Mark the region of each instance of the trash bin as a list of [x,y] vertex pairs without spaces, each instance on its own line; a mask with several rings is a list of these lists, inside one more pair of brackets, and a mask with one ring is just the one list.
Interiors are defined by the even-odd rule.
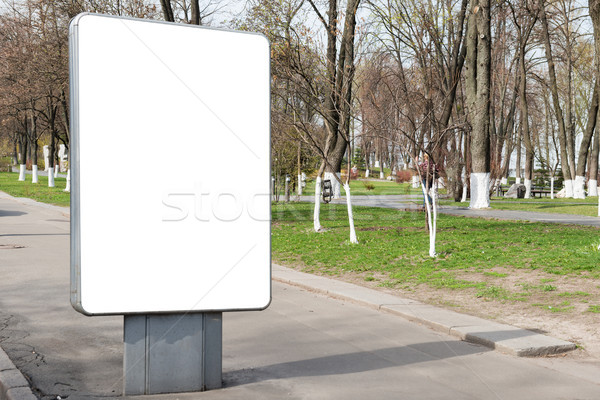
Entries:
[[524,198],[526,191],[526,190],[525,186],[521,186],[523,185],[517,187],[517,198]]
[[328,204],[331,200],[333,195],[332,191],[332,187],[331,180],[324,180],[322,186],[322,193],[323,201]]

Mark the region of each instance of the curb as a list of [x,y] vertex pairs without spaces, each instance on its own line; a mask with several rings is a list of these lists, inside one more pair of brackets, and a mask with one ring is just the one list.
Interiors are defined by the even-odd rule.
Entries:
[[465,341],[482,345],[504,353],[520,357],[538,357],[562,353],[576,349],[576,344],[554,338],[531,331],[439,308],[412,300],[405,299],[371,289],[340,281],[319,276],[307,274],[277,265],[272,263],[272,279],[278,282],[303,288],[309,291],[326,295],[333,298],[359,304],[377,310],[396,315]]
[[7,199],[26,205],[39,207],[56,211],[60,212],[66,215],[66,216],[70,216],[70,207],[66,207],[45,203],[40,202],[26,197],[15,197],[5,192],[0,191],[0,199]]
[[12,362],[2,348],[0,348],[0,400],[37,400],[37,397],[33,393],[29,385],[29,383]]

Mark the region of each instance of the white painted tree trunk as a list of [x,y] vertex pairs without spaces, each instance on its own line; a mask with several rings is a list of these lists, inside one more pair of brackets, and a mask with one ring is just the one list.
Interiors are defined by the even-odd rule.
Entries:
[[508,179],[506,177],[502,177],[500,183],[501,181],[501,185],[507,185],[508,183]]
[[37,165],[33,165],[32,168],[32,183],[38,183],[38,167]]
[[576,178],[574,182],[573,183],[573,198],[578,199],[585,199],[585,177],[583,176],[576,176]]
[[[339,173],[325,172],[324,177],[325,180],[329,179],[331,181],[332,189],[332,194],[334,199],[340,199],[341,197],[341,183],[340,185],[341,177],[341,173]],[[337,176],[338,179],[336,179],[336,174]]]
[[588,196],[598,196],[598,184],[597,180],[591,179],[588,182]]
[[419,177],[415,175],[416,176],[412,176],[412,187],[414,188],[418,188],[420,184]]
[[55,185],[53,169],[49,169],[48,174],[48,187],[55,187]]
[[385,175],[383,171],[380,171],[380,179],[385,179]]
[[368,169],[366,169],[365,174],[365,178],[368,178],[370,173],[370,170]]
[[[297,192],[298,196],[301,196],[302,194],[303,189],[302,186],[302,177],[300,173],[297,177]],[[69,170],[70,172],[70,169]]]
[[430,231],[430,248],[429,253],[430,257],[437,257],[436,248],[436,244],[437,222],[437,188],[433,192],[432,196],[432,210],[433,216],[432,214],[433,219],[432,228]]
[[55,178],[58,177],[58,174],[60,170],[60,166],[57,164],[56,166],[55,164],[54,172],[54,176]]
[[551,178],[551,188],[550,192],[551,190],[550,196],[551,194],[551,199],[554,199],[555,195],[554,197],[554,185],[555,179],[553,175]]
[[26,169],[26,165],[24,164],[20,164],[19,172],[19,176],[18,181],[25,181]]
[[564,182],[565,194],[565,198],[573,198],[574,194],[573,185],[573,181],[571,180],[565,180]]
[[466,202],[467,200],[468,187],[468,183],[466,177],[463,175],[461,179],[462,179],[463,186],[461,202]]
[[489,191],[490,173],[476,173],[472,172],[470,176],[471,199],[469,207],[473,209],[478,209],[489,208],[490,204],[489,197]]
[[320,212],[320,205],[321,189],[321,185],[322,181],[321,177],[317,177],[316,182],[315,188],[314,209],[314,218],[313,216],[314,228],[315,232],[319,232],[322,228],[320,224],[319,216]]
[[526,191],[524,197],[526,199],[530,199],[531,197],[532,181],[529,179],[525,178],[524,180],[524,184],[526,188]]
[[70,179],[71,181],[70,174],[70,167],[67,171],[66,186],[67,187],[63,190],[66,192],[70,192]]
[[431,196],[432,200],[431,206],[429,200],[426,190],[425,185],[421,185],[424,198],[426,206],[427,221],[429,228],[430,244],[429,249],[429,253],[430,257],[436,257],[435,245],[436,235],[436,222],[437,214],[436,207],[435,194]]
[[358,242],[355,229],[353,217],[353,213],[352,209],[351,200],[350,188],[349,184],[344,184],[343,186],[345,191],[348,213],[350,232],[350,242],[354,244],[358,244]]
[[521,178],[519,177],[517,177],[515,181],[516,184],[521,184]]

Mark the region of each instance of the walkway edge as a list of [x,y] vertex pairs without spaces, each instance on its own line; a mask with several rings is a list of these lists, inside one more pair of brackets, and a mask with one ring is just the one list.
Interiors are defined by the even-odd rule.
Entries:
[[297,271],[272,263],[272,276],[275,281],[303,288],[309,291],[326,295],[330,297],[362,305],[377,310],[400,316],[410,321],[419,323],[438,331],[468,342],[476,343],[512,355],[522,357],[537,357],[562,353],[576,349],[576,344],[554,338],[531,331],[443,309],[415,301],[406,299],[349,283]]
[[12,362],[2,348],[0,348],[0,400],[37,400],[37,397],[33,393],[27,380]]
[[40,202],[30,198],[24,197],[16,197],[0,190],[0,198],[5,199],[9,199],[16,202],[29,206],[34,206],[47,209],[58,211],[68,216],[70,215],[70,207],[61,206]]

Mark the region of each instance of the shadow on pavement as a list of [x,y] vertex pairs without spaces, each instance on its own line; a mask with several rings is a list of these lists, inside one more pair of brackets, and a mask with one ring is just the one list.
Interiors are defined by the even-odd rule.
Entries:
[[489,352],[493,350],[482,346],[459,341],[440,341],[412,345],[351,353],[326,356],[315,358],[281,363],[254,368],[229,371],[224,371],[223,378],[225,387],[231,387],[275,379],[351,374],[404,366],[420,363]]
[[16,211],[0,210],[0,217],[5,217],[20,216],[25,215],[28,213],[20,211]]

